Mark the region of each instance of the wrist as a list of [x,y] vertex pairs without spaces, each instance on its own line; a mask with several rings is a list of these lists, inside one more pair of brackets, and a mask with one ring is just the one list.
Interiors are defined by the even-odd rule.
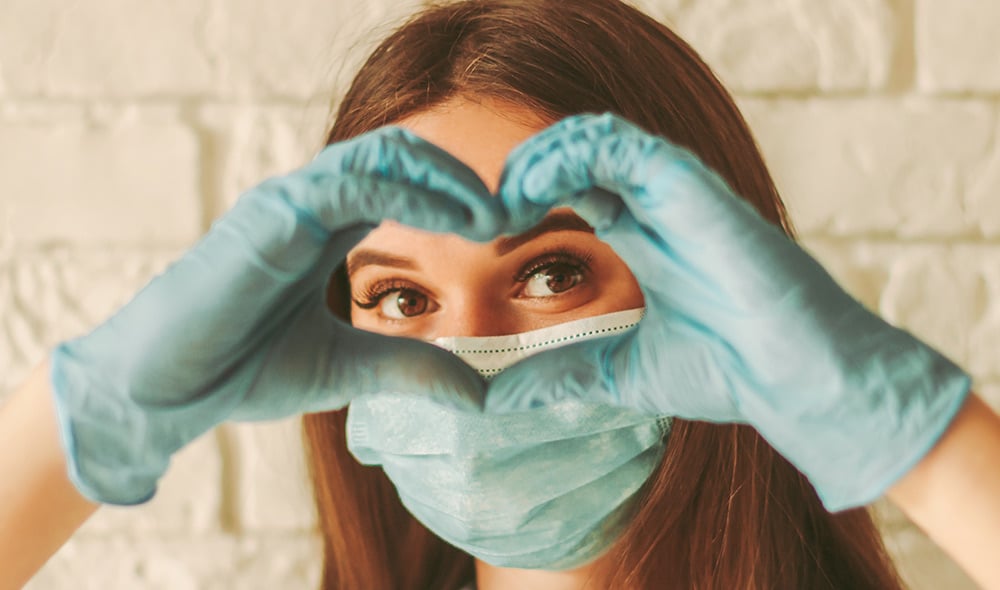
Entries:
[[925,456],[888,489],[887,496],[939,545],[985,588],[1000,588],[1000,570],[996,566],[996,547],[1000,537],[1000,508],[996,501],[1000,486],[1000,473],[997,469],[997,457],[1000,452],[1000,418],[976,394],[970,394],[941,437]]
[[112,394],[111,385],[96,385],[89,380],[93,371],[76,371],[78,362],[64,343],[54,350],[50,358],[49,377],[59,438],[65,456],[67,476],[82,496],[93,502],[118,505],[133,505],[147,502],[155,493],[156,483],[166,468],[169,458],[149,447],[149,438],[142,435],[140,424],[148,423],[135,408],[126,407],[129,403]]

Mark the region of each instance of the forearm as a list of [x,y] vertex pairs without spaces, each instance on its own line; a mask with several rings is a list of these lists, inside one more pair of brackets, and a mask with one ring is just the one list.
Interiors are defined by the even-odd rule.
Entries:
[[1000,418],[977,396],[971,394],[948,430],[923,460],[888,491],[887,496],[898,506],[983,587],[990,590],[1000,590],[1000,448]]
[[0,590],[20,588],[99,506],[81,496],[67,477],[65,458],[60,444],[48,374],[48,363],[42,363],[29,378],[0,408],[0,478],[0,565]]

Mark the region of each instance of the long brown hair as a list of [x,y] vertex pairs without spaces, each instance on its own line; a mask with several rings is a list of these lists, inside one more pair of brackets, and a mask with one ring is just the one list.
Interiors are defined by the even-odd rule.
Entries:
[[[419,12],[378,46],[358,73],[338,110],[327,142],[340,141],[416,113],[456,96],[487,97],[528,107],[551,122],[575,113],[612,111],[693,151],[768,219],[793,234],[783,206],[750,131],[728,93],[691,48],[663,25],[618,0],[473,0],[433,6]],[[599,562],[594,588],[803,589],[893,589],[902,587],[868,511],[860,508],[835,514],[826,512],[808,481],[749,427],[676,420],[661,465],[645,486],[630,527]],[[455,590],[474,577],[472,558],[435,537],[403,508],[393,486],[380,469],[361,466],[346,449],[343,410],[304,417],[304,430],[324,546],[323,590]]]

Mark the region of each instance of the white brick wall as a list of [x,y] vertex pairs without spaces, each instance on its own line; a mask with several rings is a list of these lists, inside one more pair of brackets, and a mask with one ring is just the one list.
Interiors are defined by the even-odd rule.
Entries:
[[8,239],[23,244],[57,241],[75,244],[118,242],[154,244],[188,242],[200,233],[201,219],[198,134],[171,109],[133,107],[94,109],[46,109],[37,105],[11,103],[0,114],[0,171],[4,197],[0,206],[0,216],[9,226]]
[[[175,0],[64,2],[60,0],[6,0],[0,3],[0,368],[0,395],[11,389],[54,342],[92,326],[123,302],[140,284],[191,242],[245,187],[304,162],[321,144],[328,108],[374,41],[421,2],[314,0]],[[1000,32],[1000,5],[990,0],[775,0],[642,0],[635,3],[675,26],[732,87],[758,137],[806,244],[861,300],[940,347],[975,373],[981,392],[1000,409],[1000,155],[997,145],[1000,60],[994,39]],[[32,590],[68,588],[133,589],[311,588],[318,578],[319,555],[295,423],[224,426],[180,453],[155,500],[137,509],[102,509],[29,585]],[[904,516],[884,502],[878,504],[887,540],[915,589],[975,587]]]
[[767,2],[753,2],[749,0],[639,0],[632,3],[652,15],[671,24],[703,57],[717,72],[723,81],[734,91],[778,93],[825,92],[838,93],[882,88],[887,83],[894,55],[897,22],[892,4],[883,0],[839,0],[831,3],[818,0],[771,0]]
[[950,0],[944,3],[937,0],[916,0],[917,7],[916,30],[917,79],[921,90],[933,93],[974,94],[1000,91],[1000,56],[997,52],[996,36],[1000,21],[1000,7],[994,2],[978,0]]
[[847,236],[874,235],[916,239],[974,235],[999,226],[1000,208],[989,206],[993,200],[980,199],[970,188],[981,176],[995,155],[991,145],[996,132],[996,111],[987,101],[930,100],[920,97],[879,97],[869,98],[745,99],[740,103],[751,126],[755,131],[786,199],[795,225],[804,234]]

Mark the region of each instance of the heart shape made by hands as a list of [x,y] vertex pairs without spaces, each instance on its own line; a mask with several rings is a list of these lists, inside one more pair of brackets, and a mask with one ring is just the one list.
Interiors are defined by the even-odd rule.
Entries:
[[[450,378],[465,372],[462,383],[476,382],[458,391],[451,386],[441,388],[445,402],[492,412],[518,411],[566,399],[627,406],[653,415],[675,414],[727,420],[740,418],[719,369],[728,354],[718,341],[706,338],[675,312],[685,308],[684,297],[703,302],[717,297],[712,284],[698,285],[690,270],[695,262],[676,257],[677,252],[664,248],[667,240],[685,244],[704,242],[697,226],[708,223],[721,235],[731,229],[715,220],[721,202],[738,213],[734,221],[772,232],[777,230],[731,194],[724,182],[685,150],[647,133],[616,115],[577,115],[560,121],[525,141],[508,155],[496,195],[490,195],[477,175],[443,150],[438,154],[461,190],[488,200],[468,209],[475,227],[493,227],[497,233],[479,232],[476,239],[491,239],[497,235],[521,233],[536,224],[554,207],[569,207],[596,229],[597,236],[609,243],[637,276],[651,314],[632,332],[547,352],[514,365],[489,384],[472,379],[469,367],[449,369]],[[421,391],[446,362],[425,350],[420,363],[406,363]],[[371,350],[395,338],[365,333],[351,336]],[[670,382],[673,393],[666,403],[659,384]],[[678,295],[677,285],[686,283],[694,288]],[[408,141],[424,141],[403,132]],[[663,215],[668,204],[674,215]],[[339,263],[349,248],[342,248]],[[722,244],[741,248],[729,240]],[[358,393],[375,393],[363,388]]]
[[[506,412],[536,407],[565,398],[626,406],[650,414],[723,422],[746,422],[749,407],[754,413],[769,414],[777,400],[801,400],[799,392],[815,383],[841,383],[844,360],[864,364],[854,343],[865,340],[865,330],[881,330],[884,323],[842,290],[818,263],[745,200],[735,195],[727,183],[692,153],[613,114],[586,114],[567,117],[526,140],[509,154],[500,179],[496,210],[503,233],[520,233],[535,224],[554,207],[569,207],[595,228],[597,237],[609,244],[630,269],[642,290],[647,310],[644,319],[630,332],[541,353],[512,366],[473,396],[487,411]],[[462,173],[473,184],[480,182],[471,171]]]

